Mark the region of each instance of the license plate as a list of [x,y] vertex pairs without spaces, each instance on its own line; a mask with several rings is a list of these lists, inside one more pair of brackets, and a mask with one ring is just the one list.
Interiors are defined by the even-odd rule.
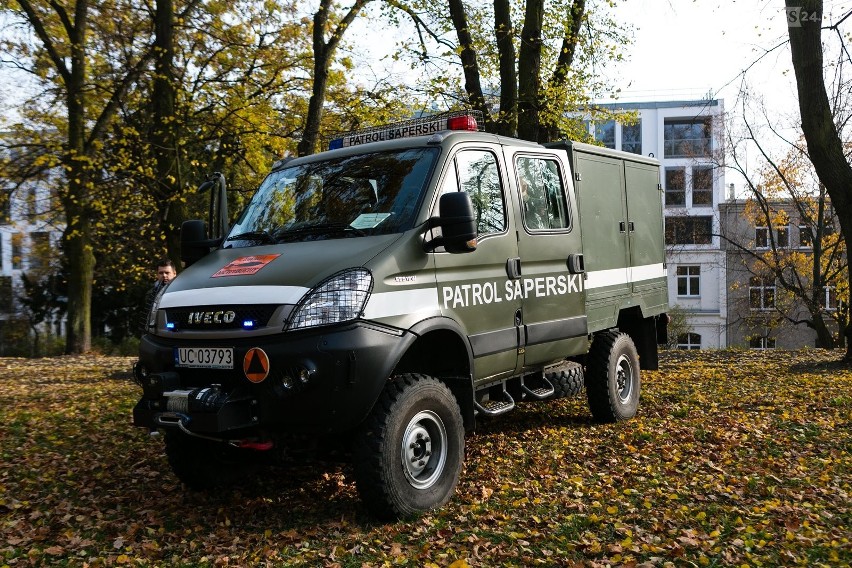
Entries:
[[200,347],[188,348],[184,347],[174,348],[175,366],[185,368],[226,369],[233,369],[234,365],[233,348],[220,348]]

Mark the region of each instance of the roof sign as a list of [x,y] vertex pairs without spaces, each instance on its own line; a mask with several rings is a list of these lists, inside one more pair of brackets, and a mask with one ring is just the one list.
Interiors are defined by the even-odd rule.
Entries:
[[476,112],[469,111],[459,112],[447,113],[419,118],[380,127],[375,127],[348,133],[342,137],[332,140],[329,145],[330,150],[338,149],[373,142],[387,141],[402,138],[428,135],[448,130],[455,130],[478,131]]

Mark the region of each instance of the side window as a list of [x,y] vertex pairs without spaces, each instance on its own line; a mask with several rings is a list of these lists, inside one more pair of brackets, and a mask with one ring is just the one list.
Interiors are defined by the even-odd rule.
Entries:
[[529,157],[518,157],[517,161],[518,183],[524,211],[524,224],[527,229],[533,231],[542,230],[563,229],[569,227],[569,222],[562,180],[558,163],[552,159]]
[[457,153],[447,172],[441,188],[440,194],[456,191],[465,191],[470,195],[477,218],[477,227],[479,236],[502,232],[506,227],[506,211],[496,158],[491,152],[480,150],[465,150]]

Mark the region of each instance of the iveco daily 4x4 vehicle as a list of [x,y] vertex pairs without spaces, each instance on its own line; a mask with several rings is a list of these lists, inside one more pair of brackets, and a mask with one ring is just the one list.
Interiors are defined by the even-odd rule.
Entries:
[[[182,228],[182,255],[188,267],[155,299],[141,343],[138,376],[145,392],[134,410],[134,424],[164,432],[167,456],[176,475],[191,488],[215,485],[242,460],[240,453],[272,450],[292,433],[327,434],[350,439],[357,489],[370,510],[382,517],[408,516],[443,504],[452,496],[462,469],[465,431],[473,430],[476,419],[510,412],[518,402],[543,400],[570,393],[583,379],[593,417],[604,422],[632,418],[639,402],[640,370],[657,368],[657,336],[664,328],[667,295],[659,169],[655,160],[568,141],[548,146],[478,132],[474,116],[440,116],[347,136],[332,143],[333,150],[276,164],[229,232],[211,236],[203,221],[187,221]],[[216,207],[211,207],[210,226],[214,234],[225,224],[223,182]]]

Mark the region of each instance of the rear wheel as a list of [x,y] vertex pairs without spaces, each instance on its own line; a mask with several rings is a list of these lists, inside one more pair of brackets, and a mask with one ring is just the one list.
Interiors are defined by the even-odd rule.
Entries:
[[595,419],[600,422],[614,422],[628,419],[634,416],[638,408],[641,386],[639,360],[635,346],[628,334],[611,331],[595,335],[588,357],[585,382],[590,409]]
[[387,385],[368,419],[356,438],[353,456],[358,491],[368,508],[380,518],[406,518],[444,504],[452,497],[460,475],[463,460],[464,436],[461,414],[455,397],[445,384],[426,375],[406,374],[394,378]]

